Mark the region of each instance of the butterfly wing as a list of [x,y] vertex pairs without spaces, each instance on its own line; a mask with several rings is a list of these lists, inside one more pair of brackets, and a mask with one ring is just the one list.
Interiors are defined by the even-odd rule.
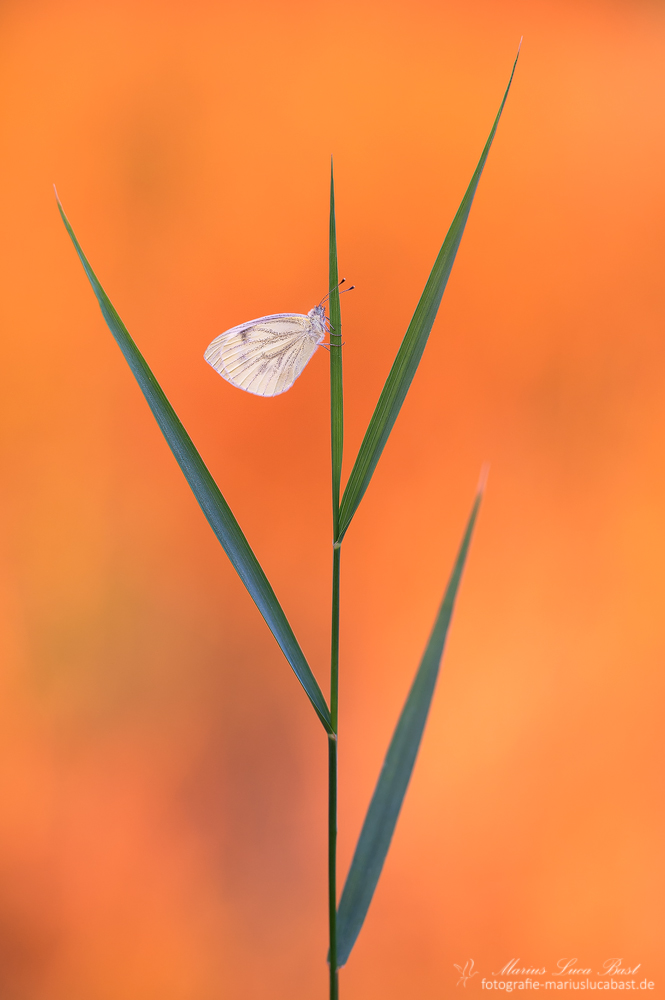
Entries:
[[272,396],[282,393],[291,387],[315,352],[324,335],[323,329],[308,316],[297,314],[276,314],[251,321],[226,331],[213,340],[204,353],[205,360],[227,381],[244,390],[262,396]]

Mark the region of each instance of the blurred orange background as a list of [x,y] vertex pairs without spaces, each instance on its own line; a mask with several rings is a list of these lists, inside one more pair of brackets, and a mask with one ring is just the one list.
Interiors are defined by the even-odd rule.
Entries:
[[[550,969],[564,956],[596,969],[613,956],[640,967],[664,998],[663,723],[665,628],[665,9],[657,2],[468,2],[209,3],[5,1],[0,10],[3,350],[0,434],[0,995],[8,1000],[313,1000],[326,997],[326,739],[304,694],[203,518],[104,322],[56,211],[53,181],[92,265],[211,469],[268,574],[321,684],[327,691],[331,552],[327,354],[320,350],[291,392],[269,401],[230,388],[202,360],[203,349],[222,330],[258,315],[310,309],[327,290],[328,157],[335,156],[340,270],[357,290],[343,298],[347,472],[423,285],[489,132],[522,34],[525,39],[515,81],[423,363],[343,550],[339,866],[346,871],[382,759],[445,585],[483,461],[492,469],[425,738],[378,891],[340,985],[343,1000],[456,997],[457,965],[472,959],[485,977],[513,958]],[[458,991],[482,993],[478,977]]]

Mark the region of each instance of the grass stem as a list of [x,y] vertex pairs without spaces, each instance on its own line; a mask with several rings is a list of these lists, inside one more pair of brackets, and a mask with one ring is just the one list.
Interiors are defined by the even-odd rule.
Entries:
[[331,639],[331,697],[330,701],[331,723],[334,733],[337,734],[338,724],[338,683],[339,661],[339,635],[340,613],[340,575],[341,547],[333,548],[332,606]]
[[338,1000],[337,936],[336,928],[337,920],[336,867],[337,815],[337,738],[331,734],[328,739],[329,751],[329,817],[328,864],[329,898],[329,951],[330,979],[330,1000]]
[[329,311],[332,330],[330,338],[331,441],[333,556],[331,632],[331,692],[330,705],[332,734],[329,735],[329,816],[328,841],[330,1000],[338,1000],[337,932],[336,854],[337,832],[337,747],[340,589],[340,571],[341,551],[338,539],[339,529],[340,491],[343,444],[343,394],[341,321],[337,251],[333,167],[331,159],[329,243]]

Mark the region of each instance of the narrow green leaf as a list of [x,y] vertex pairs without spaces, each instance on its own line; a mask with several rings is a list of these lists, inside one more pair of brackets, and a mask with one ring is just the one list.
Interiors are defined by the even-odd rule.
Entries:
[[475,171],[441,248],[385,384],[365,435],[342,498],[338,541],[343,537],[366,491],[418,367],[440,304],[462,237],[476,190],[510,89],[517,62],[516,58],[501,105]]
[[335,540],[338,536],[340,491],[343,445],[343,398],[341,316],[337,252],[333,164],[331,159],[329,245],[329,310],[331,330],[330,339],[331,426],[333,530]]
[[[343,444],[343,394],[341,316],[337,248],[333,164],[331,156],[329,235],[329,310],[331,330],[330,337],[331,446],[333,539],[338,538],[340,490]],[[333,581],[331,635],[331,687],[330,710],[333,729],[337,732],[338,716],[339,621],[340,609],[339,596],[340,574],[340,551],[337,547],[333,553]]]
[[272,632],[327,731],[331,733],[330,714],[323,695],[278,601],[261,567],[223,496],[156,379],[104,291],[82,250],[60,203],[57,198],[59,211],[97,299],[104,318],[139,385],[160,428],[208,521],[234,567]]
[[340,967],[346,963],[363,924],[382,870],[415,762],[431,703],[453,609],[484,487],[482,480],[447,588],[425,651],[390,744],[360,835],[338,908],[337,939],[338,963]]

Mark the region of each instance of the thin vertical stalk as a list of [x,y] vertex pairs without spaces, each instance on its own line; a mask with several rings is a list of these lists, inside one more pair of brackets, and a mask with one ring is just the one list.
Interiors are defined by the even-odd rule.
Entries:
[[335,734],[337,734],[338,724],[338,677],[339,655],[339,630],[340,608],[340,575],[341,549],[338,547],[333,549],[332,605],[331,652],[331,725]]
[[328,739],[329,749],[329,833],[328,856],[329,896],[329,955],[330,977],[330,1000],[338,1000],[337,933],[336,865],[337,815],[337,737],[330,734]]
[[[337,734],[329,734],[329,808],[328,841],[329,909],[329,952],[330,974],[330,1000],[338,1000],[337,933],[336,849],[337,843]],[[338,721],[338,674],[339,652],[339,600],[341,547],[333,547],[332,621],[331,640],[331,725],[336,732]]]
[[[329,891],[329,926],[330,1000],[338,1000],[337,935],[336,847],[337,841],[337,736],[329,733],[329,826],[328,855]],[[336,546],[333,550],[332,626],[331,645],[331,722],[333,729],[337,730],[338,708],[339,617],[340,548]]]
[[330,337],[331,439],[333,543],[332,604],[331,627],[331,723],[333,734],[329,735],[329,813],[328,836],[329,916],[330,1000],[338,1000],[337,935],[336,849],[337,837],[337,754],[340,576],[340,542],[338,544],[341,471],[343,448],[343,397],[341,319],[337,254],[333,166],[331,160],[329,247],[329,309],[331,330]]

